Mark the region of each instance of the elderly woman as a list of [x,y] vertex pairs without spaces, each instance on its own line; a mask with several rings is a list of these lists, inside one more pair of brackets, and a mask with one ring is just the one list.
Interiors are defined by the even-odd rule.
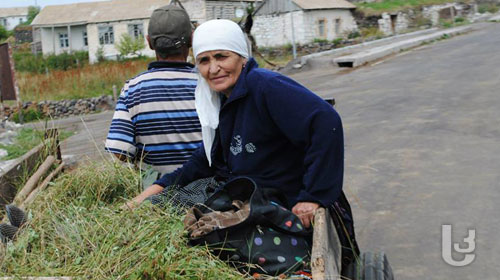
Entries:
[[328,207],[340,198],[342,192],[343,172],[343,131],[340,117],[329,104],[301,85],[278,73],[258,68],[256,61],[249,57],[246,41],[242,31],[237,24],[228,20],[213,20],[202,24],[195,30],[193,40],[193,49],[200,78],[195,93],[197,110],[202,127],[203,146],[193,154],[190,160],[174,172],[165,175],[132,201],[137,203],[154,194],[158,194],[170,186],[176,184],[183,186],[200,178],[213,177],[225,180],[244,175],[251,178],[263,189],[269,188],[277,190],[286,197],[285,206],[298,216],[306,227],[310,226],[314,212],[319,206]]

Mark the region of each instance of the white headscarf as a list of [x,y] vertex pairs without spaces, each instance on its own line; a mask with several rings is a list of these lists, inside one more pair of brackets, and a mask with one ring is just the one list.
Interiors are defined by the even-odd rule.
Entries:
[[[195,31],[193,35],[193,51],[195,58],[200,54],[207,51],[220,50],[226,50],[234,52],[245,58],[249,57],[247,42],[245,37],[241,29],[235,22],[228,20],[210,20],[200,25]],[[202,131],[203,144],[210,167],[212,162],[210,154],[215,137],[215,131],[219,123],[219,114],[221,105],[220,94],[210,89],[207,81],[199,74],[198,83],[195,92],[195,100],[196,110],[199,117]]]

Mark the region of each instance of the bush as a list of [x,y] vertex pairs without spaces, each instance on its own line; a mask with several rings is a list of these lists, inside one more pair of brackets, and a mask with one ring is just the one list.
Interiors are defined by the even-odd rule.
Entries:
[[430,18],[426,17],[424,17],[420,12],[414,19],[413,21],[414,27],[418,27],[425,26],[429,27],[432,26],[432,21]]
[[46,69],[51,70],[66,70],[81,67],[88,63],[88,52],[82,51],[78,51],[71,53],[64,53],[57,55],[53,55],[44,56],[40,55],[34,56],[31,52],[27,51],[23,51],[21,52],[13,52],[13,58],[15,63],[15,67],[17,71],[36,73],[44,73]]
[[[45,117],[43,113],[39,111],[35,108],[28,108],[22,110],[23,121],[24,123],[41,120]],[[11,117],[12,121],[17,122],[15,123],[20,123],[20,119],[19,112],[15,112]]]
[[483,3],[485,4],[480,4],[478,7],[478,12],[480,13],[484,13],[488,12],[491,13],[495,13],[499,11],[499,10],[498,6],[493,3]]
[[331,42],[335,45],[338,45],[342,43],[343,42],[343,38],[339,38],[341,37],[335,39]]
[[328,43],[328,40],[323,38],[314,38],[313,41],[315,43],[324,44]]
[[369,27],[365,28],[361,28],[360,31],[362,37],[365,38],[380,38],[384,37],[384,33],[381,31],[376,27]]
[[116,47],[120,53],[121,57],[126,57],[130,55],[133,56],[140,56],[140,51],[145,48],[144,38],[142,37],[134,38],[126,33],[121,35],[120,41],[116,44],[115,48]]
[[96,53],[96,57],[98,62],[104,62],[106,59],[104,53],[104,51],[103,46],[101,46],[97,49]]
[[442,19],[439,21],[441,26],[444,28],[448,28],[452,27],[453,24],[451,20],[442,20]]
[[347,38],[350,39],[352,39],[357,38],[361,36],[361,33],[357,30],[353,30],[351,31],[347,34]]
[[9,37],[9,33],[2,24],[1,26],[0,24],[0,42],[8,38]]

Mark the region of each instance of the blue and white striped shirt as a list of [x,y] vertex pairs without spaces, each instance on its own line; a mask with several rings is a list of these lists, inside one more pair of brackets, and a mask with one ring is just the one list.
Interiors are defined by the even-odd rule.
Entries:
[[194,93],[197,82],[197,76],[193,71],[193,65],[188,63],[170,62],[161,62],[157,61],[150,64],[147,71],[126,82],[121,92],[106,141],[105,148],[108,152],[125,155],[138,160],[142,159],[141,164],[149,164],[156,170],[163,174],[171,172],[182,165],[201,144],[201,128],[195,108]]

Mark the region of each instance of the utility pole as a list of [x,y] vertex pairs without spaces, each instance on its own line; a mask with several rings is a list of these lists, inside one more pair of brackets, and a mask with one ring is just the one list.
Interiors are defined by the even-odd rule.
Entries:
[[289,0],[289,11],[291,18],[291,22],[292,42],[293,58],[296,59],[297,57],[296,49],[295,36],[294,22],[293,15],[293,7],[292,0]]

